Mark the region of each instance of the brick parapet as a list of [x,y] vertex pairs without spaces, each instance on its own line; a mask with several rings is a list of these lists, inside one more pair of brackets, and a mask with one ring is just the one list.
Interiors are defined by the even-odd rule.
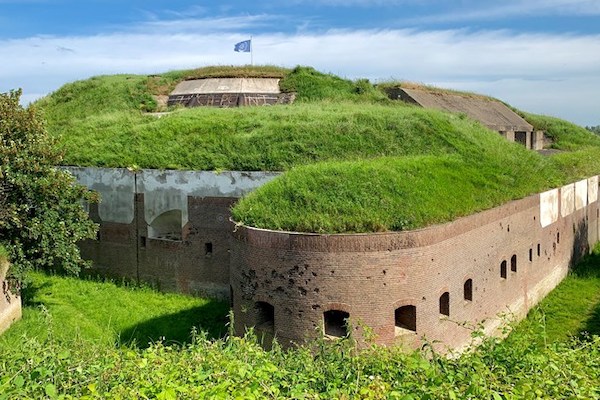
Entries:
[[[498,312],[509,311],[519,319],[566,275],[569,266],[598,240],[598,205],[596,198],[586,206],[543,227],[539,194],[448,223],[410,232],[340,235],[325,235],[272,231],[240,226],[232,234],[231,277],[236,328],[240,333],[253,323],[251,310],[257,296],[274,306],[274,334],[284,343],[297,342],[316,337],[324,327],[324,311],[331,310],[331,304],[345,304],[338,310],[348,312],[358,338],[362,338],[362,326],[368,326],[376,335],[376,341],[381,344],[406,343],[416,347],[424,340],[433,340],[456,349],[471,341],[470,327],[482,326],[490,333],[498,324]],[[403,306],[414,306],[416,310],[416,333],[396,328],[395,310]],[[440,313],[440,295],[449,292],[449,317]],[[465,299],[465,281],[472,279],[472,300]],[[502,261],[506,262],[506,279],[500,273]],[[513,256],[517,266],[512,265]]]

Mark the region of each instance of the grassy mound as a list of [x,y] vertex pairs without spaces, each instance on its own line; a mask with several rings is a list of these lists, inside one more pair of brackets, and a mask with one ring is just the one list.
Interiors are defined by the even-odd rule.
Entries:
[[[270,170],[289,171],[286,175],[260,189],[234,207],[234,217],[243,223],[267,228],[334,233],[409,229],[446,221],[600,172],[600,138],[580,127],[555,118],[523,114],[537,129],[543,129],[554,141],[553,147],[564,151],[547,159],[518,145],[509,143],[487,129],[463,116],[422,109],[386,99],[384,89],[399,83],[372,85],[366,80],[352,81],[306,67],[297,67],[291,70],[277,67],[209,67],[150,76],[119,75],[92,78],[66,85],[37,104],[45,110],[50,133],[59,137],[68,165],[208,170]],[[158,97],[168,94],[179,81],[188,78],[233,77],[278,77],[283,90],[297,92],[297,103],[285,106],[226,109],[206,108],[186,109],[178,108],[160,118],[140,112],[159,110]]]

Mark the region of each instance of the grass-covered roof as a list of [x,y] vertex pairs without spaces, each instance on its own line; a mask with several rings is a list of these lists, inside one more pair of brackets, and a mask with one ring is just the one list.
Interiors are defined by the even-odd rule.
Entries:
[[[544,157],[517,144],[507,142],[496,133],[465,117],[419,108],[388,99],[382,89],[365,80],[352,81],[304,67],[289,69],[274,67],[211,67],[149,76],[128,75],[102,76],[68,84],[37,103],[45,112],[50,134],[58,136],[68,165],[211,170],[276,170],[288,172],[241,200],[233,210],[234,218],[243,223],[264,228],[332,233],[403,230],[446,221],[600,172],[600,139],[582,128],[559,119],[522,113],[527,121],[553,138],[555,147],[565,151],[550,157]],[[297,93],[296,103],[284,106],[226,109],[209,108],[175,109],[159,118],[146,112],[164,111],[157,99],[167,94],[183,79],[232,76],[253,77],[279,77],[282,90]]]

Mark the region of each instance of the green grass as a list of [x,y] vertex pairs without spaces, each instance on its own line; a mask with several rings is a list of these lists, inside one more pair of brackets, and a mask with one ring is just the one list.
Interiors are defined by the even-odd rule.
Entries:
[[[600,173],[600,138],[580,127],[555,118],[523,114],[536,128],[545,130],[562,152],[547,158],[501,139],[498,135],[463,116],[423,109],[388,100],[384,94],[385,84],[375,87],[366,80],[351,81],[304,66],[290,70],[274,67],[232,67],[222,66],[174,72],[147,77],[128,75],[98,77],[66,85],[50,96],[37,102],[48,118],[48,131],[58,138],[66,165],[198,170],[289,171],[284,176],[264,186],[237,205],[233,211],[236,221],[265,228],[329,233],[382,231],[415,228],[446,221],[589,176]],[[228,76],[280,76],[283,90],[298,92],[297,103],[285,106],[226,109],[203,108],[180,109],[160,118],[144,114],[140,111],[156,109],[154,95],[168,93],[177,82],[187,77],[223,77]]]
[[[443,113],[415,108],[348,103],[315,103],[290,106],[230,109],[199,108],[190,110],[182,110],[161,118],[118,112],[106,113],[88,118],[77,127],[63,132],[61,145],[65,153],[64,163],[71,165],[90,165],[114,167],[135,165],[147,168],[195,169],[202,170],[286,170],[294,166],[329,160],[354,160],[384,156],[402,156],[406,155],[484,152],[487,146],[500,144],[496,137],[480,126]],[[502,149],[509,152],[517,148],[503,142]],[[487,140],[486,136],[493,136],[493,140]]]
[[[210,333],[211,327],[222,333],[224,305],[178,295],[160,294],[149,289],[36,273],[27,294],[23,320],[15,324],[0,339],[0,399],[31,398],[228,398],[381,399],[458,398],[462,399],[557,398],[598,398],[600,394],[600,336],[588,336],[581,339],[568,339],[584,329],[594,335],[600,334],[599,316],[600,256],[597,251],[588,258],[521,324],[503,341],[493,338],[484,340],[480,347],[459,357],[448,359],[431,352],[426,345],[422,351],[410,352],[397,348],[370,347],[358,351],[351,340],[328,342],[316,341],[312,346],[283,350],[276,345],[272,351],[264,351],[251,334],[241,338]],[[141,326],[147,326],[151,330],[133,342],[123,339],[123,333]],[[170,331],[187,330],[185,337],[174,338]],[[181,314],[191,310],[194,318],[182,320]],[[134,344],[146,344],[149,337],[152,344],[140,347]],[[199,327],[191,339],[192,326]],[[166,327],[156,322],[167,319]],[[546,332],[546,340],[542,340],[541,332]],[[166,336],[165,343],[157,339]]]
[[520,324],[516,331],[533,332],[540,343],[548,342],[565,341],[572,337],[584,337],[588,335],[600,335],[600,243],[590,255],[585,257],[561,284],[535,308],[529,314],[527,320]]
[[150,342],[160,341],[185,343],[190,341],[190,334],[193,327],[206,331],[209,337],[221,337],[225,332],[225,323],[229,305],[220,301],[190,297],[179,294],[161,294],[149,288],[121,285],[108,281],[83,280],[75,277],[67,277],[35,272],[31,274],[32,282],[23,293],[23,320],[19,322],[6,334],[0,338],[0,348],[19,344],[23,335],[43,339],[48,335],[48,318],[54,320],[52,336],[62,342],[68,342],[77,337],[91,341],[103,346],[112,346],[116,343],[124,345],[134,343],[143,347]]
[[[516,194],[524,196],[547,184],[546,180],[533,173],[536,168],[541,169],[545,160],[535,158],[528,164],[526,156],[520,163],[519,172],[527,174],[527,179],[500,162],[492,166],[465,161],[456,155],[444,156],[420,156],[397,158],[380,158],[372,161],[323,163],[295,169],[248,195],[233,208],[233,219],[255,227],[283,230],[326,233],[352,232],[393,231],[411,229],[455,219],[508,201]],[[513,189],[509,194],[504,188],[509,185]],[[504,172],[495,176],[498,171]]]

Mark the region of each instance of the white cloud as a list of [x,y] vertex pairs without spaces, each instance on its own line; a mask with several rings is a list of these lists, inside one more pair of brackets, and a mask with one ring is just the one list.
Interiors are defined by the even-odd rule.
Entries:
[[[254,37],[254,60],[256,64],[271,64],[285,66],[310,65],[320,70],[351,78],[365,77],[374,80],[403,79],[480,92],[498,97],[524,110],[560,116],[584,125],[598,125],[600,121],[596,99],[600,89],[600,35],[576,36],[545,34],[516,34],[506,31],[471,32],[464,31],[363,30],[359,31],[343,30],[314,34],[263,34]],[[0,64],[0,92],[22,86],[27,99],[52,91],[67,82],[100,74],[125,73],[153,73],[211,65],[247,64],[251,61],[248,54],[233,52],[233,44],[248,37],[237,33],[203,31],[198,33],[174,34],[155,33],[153,29],[148,32],[135,32],[84,37],[36,37],[18,40],[0,41],[0,60],[11,60]]]
[[600,15],[600,3],[596,0],[506,0],[502,2],[468,1],[462,2],[460,6],[455,6],[450,10],[446,10],[440,13],[433,13],[419,17],[409,19],[405,22],[434,23],[445,22],[495,20],[506,18],[527,16],[528,17],[553,16],[595,16]]

